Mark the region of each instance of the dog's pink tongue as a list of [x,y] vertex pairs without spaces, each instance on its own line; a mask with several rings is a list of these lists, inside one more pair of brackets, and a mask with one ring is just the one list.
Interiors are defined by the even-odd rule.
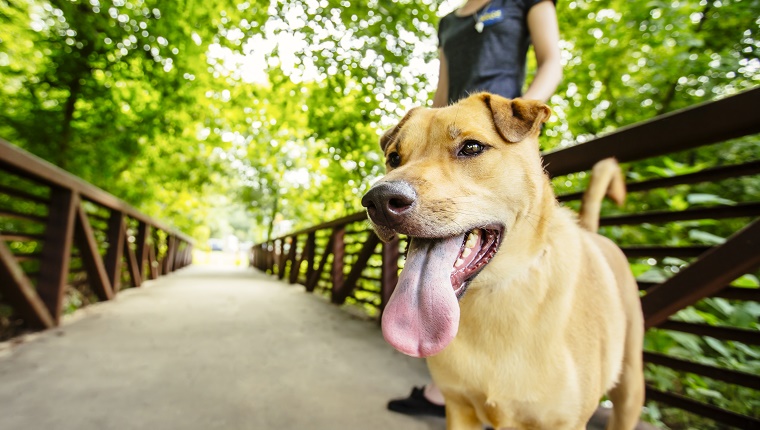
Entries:
[[463,236],[448,239],[412,239],[405,264],[397,285],[383,313],[382,322],[382,329],[385,340],[398,350],[408,355],[416,357],[426,357],[437,354],[447,346],[457,333],[460,313],[458,301],[451,283],[451,272],[460,252]]

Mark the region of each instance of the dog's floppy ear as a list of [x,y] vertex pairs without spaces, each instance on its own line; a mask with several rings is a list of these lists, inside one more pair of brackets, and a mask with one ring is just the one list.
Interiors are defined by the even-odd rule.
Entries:
[[401,120],[399,123],[384,133],[380,140],[381,149],[385,152],[386,148],[396,139],[401,129],[404,124],[410,117],[414,111],[419,108],[416,107],[407,112],[407,113]]
[[394,140],[398,133],[400,128],[400,123],[390,129],[386,131],[380,139],[380,146],[384,153],[390,142]]
[[521,141],[538,130],[543,123],[547,121],[551,114],[550,108],[544,104],[535,100],[519,99],[507,99],[499,96],[488,94],[484,94],[483,99],[486,104],[491,110],[494,124],[502,137],[509,142],[514,143]]

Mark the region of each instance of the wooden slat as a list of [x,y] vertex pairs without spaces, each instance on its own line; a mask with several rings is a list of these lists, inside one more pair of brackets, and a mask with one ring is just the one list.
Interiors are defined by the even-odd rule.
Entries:
[[36,215],[23,213],[7,209],[0,208],[0,217],[11,218],[26,221],[31,221],[41,223],[47,222],[47,217]]
[[46,206],[49,204],[49,199],[32,194],[25,191],[0,185],[0,194],[2,194],[10,196],[24,200],[42,204]]
[[739,385],[757,390],[760,390],[760,376],[748,373],[725,369],[684,360],[653,352],[644,352],[643,356],[645,362],[665,366],[675,370],[692,373],[732,384]]
[[34,234],[30,233],[14,232],[7,231],[3,232],[0,232],[0,239],[7,241],[18,241],[23,242],[44,240],[45,236],[42,234]]
[[42,254],[40,253],[30,253],[28,254],[16,254],[15,256],[17,261],[20,262],[36,261],[41,259]]
[[65,286],[70,268],[73,241],[75,228],[77,209],[80,204],[79,196],[67,189],[52,187],[51,192],[51,198],[49,213],[53,214],[46,226],[45,237],[42,249],[40,272],[37,285],[37,291],[40,297],[45,304],[56,323],[60,321]]
[[729,327],[712,326],[705,324],[690,323],[678,321],[669,320],[658,325],[657,328],[666,330],[670,330],[694,334],[701,336],[707,336],[722,340],[731,341],[736,341],[752,345],[760,345],[760,332],[753,330],[741,329]]
[[322,276],[326,263],[333,249],[333,244],[337,233],[334,229],[325,247],[316,270],[312,274],[312,275],[308,280],[306,286],[306,292],[313,292]]
[[31,283],[15,260],[13,254],[4,242],[0,240],[0,292],[27,325],[37,328],[50,328],[56,326],[56,322],[45,304],[38,295]]
[[760,428],[760,419],[755,418],[740,414],[711,405],[706,403],[700,402],[678,394],[663,392],[646,385],[646,396],[647,400],[663,403],[692,413],[701,416],[742,429],[755,429]]
[[712,248],[708,246],[695,246],[673,247],[649,246],[621,246],[620,248],[628,258],[641,258],[645,257],[660,258],[670,257],[685,258],[690,258],[697,257],[703,254]]
[[760,228],[760,221],[755,221],[729,238],[725,243],[708,251],[697,260],[663,283],[648,290],[642,301],[646,327],[656,326],[664,322],[677,311],[693,304],[703,298],[715,294],[735,279],[749,272],[760,265]]
[[110,300],[115,296],[102,258],[98,250],[98,246],[84,209],[79,204],[77,210],[75,239],[78,247],[82,255],[82,261],[87,273],[91,288],[100,300]]
[[653,282],[643,281],[637,280],[638,288],[640,291],[644,291],[648,290],[648,289],[660,284],[659,282]]
[[731,178],[754,175],[760,173],[760,160],[757,160],[741,164],[717,167],[705,169],[701,171],[683,175],[655,179],[627,184],[626,185],[628,192],[635,192],[680,185],[701,183],[706,182],[715,182]]
[[[760,302],[760,288],[755,287],[753,288],[735,287],[727,286],[711,296],[730,300],[751,301]],[[645,291],[652,287],[661,284],[657,282],[651,282],[637,281],[639,290]]]
[[652,223],[652,224],[694,220],[735,218],[760,216],[760,202],[751,202],[728,206],[721,206],[702,208],[689,209],[681,211],[657,211],[626,215],[611,216],[600,218],[599,222],[599,226],[629,225],[636,225],[646,223]]
[[[678,185],[693,184],[705,182],[715,182],[726,179],[759,174],[760,172],[760,160],[746,163],[705,169],[698,172],[682,175],[660,178],[637,182],[627,183],[626,188],[629,193],[676,186]],[[563,194],[557,197],[558,201],[563,202],[578,200],[582,198],[583,192]]]
[[730,287],[722,289],[717,293],[712,296],[717,297],[732,300],[753,301],[760,302],[760,288],[750,288]]

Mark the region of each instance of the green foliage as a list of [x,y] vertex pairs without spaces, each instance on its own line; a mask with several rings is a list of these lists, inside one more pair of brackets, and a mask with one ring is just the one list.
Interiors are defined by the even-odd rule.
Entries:
[[[733,341],[721,341],[714,338],[661,330],[649,330],[645,340],[645,349],[660,352],[686,360],[721,368],[725,368],[755,375],[760,373],[760,348]],[[754,390],[722,382],[690,373],[675,371],[665,367],[649,364],[647,368],[647,379],[657,388],[664,391],[680,394],[733,411],[757,417],[760,404]],[[755,331],[760,329],[760,305],[755,302],[736,302],[718,298],[708,298],[694,306],[680,311],[675,318],[682,321],[719,326],[727,326]],[[721,429],[721,426],[671,408],[662,408],[654,404],[649,404],[649,418],[660,424],[666,423],[673,428]],[[753,276],[745,276],[742,281],[735,283],[758,288],[757,278]]]
[[644,2],[579,0],[558,5],[563,49],[565,81],[551,101],[560,122],[546,130],[550,140],[544,144],[550,147],[588,140],[592,136],[678,109],[754,87],[760,81],[757,60],[760,49],[757,42],[759,4],[756,0],[700,1],[648,1]]

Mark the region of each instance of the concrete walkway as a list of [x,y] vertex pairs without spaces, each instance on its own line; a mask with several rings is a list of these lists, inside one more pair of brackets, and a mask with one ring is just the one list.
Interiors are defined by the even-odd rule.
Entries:
[[412,384],[423,384],[428,378],[424,362],[403,356],[385,343],[376,323],[358,318],[319,298],[305,293],[303,287],[287,285],[248,269],[190,267],[139,288],[122,292],[116,300],[87,307],[61,327],[36,335],[17,345],[0,347],[0,427],[4,430],[69,429],[75,430],[136,429],[281,429],[338,430],[347,429],[440,430],[446,428],[443,419],[416,419],[388,412],[384,407],[389,398],[407,394]]

